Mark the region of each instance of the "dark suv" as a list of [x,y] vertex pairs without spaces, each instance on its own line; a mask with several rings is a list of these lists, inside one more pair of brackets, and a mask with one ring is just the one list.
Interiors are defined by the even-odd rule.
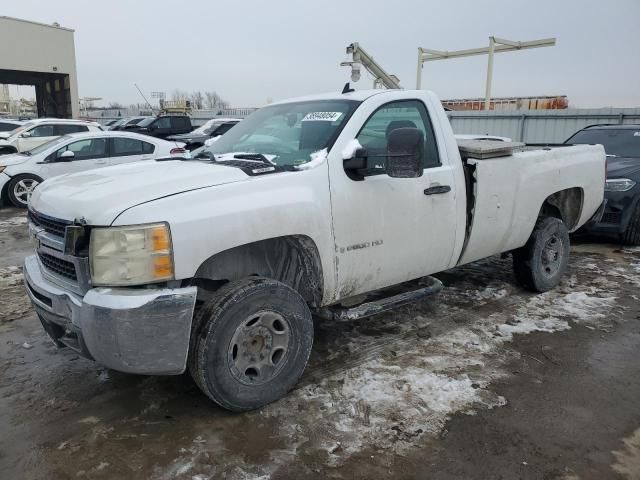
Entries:
[[145,119],[136,125],[132,125],[124,130],[128,131],[165,139],[169,136],[192,132],[193,128],[189,117],[185,115],[162,115],[164,116],[150,117]]
[[640,245],[640,125],[594,125],[582,129],[565,141],[569,144],[602,144],[607,155],[607,177],[604,206],[590,223],[585,226],[585,230],[594,233],[612,234],[618,236],[624,244],[635,245]]

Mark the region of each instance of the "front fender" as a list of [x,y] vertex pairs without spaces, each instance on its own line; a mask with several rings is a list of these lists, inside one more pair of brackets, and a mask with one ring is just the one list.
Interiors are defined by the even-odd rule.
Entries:
[[212,256],[235,247],[273,238],[298,235],[308,237],[315,243],[321,260],[324,290],[323,303],[327,302],[326,293],[334,291],[335,279],[335,266],[327,167],[326,163],[310,170],[269,174],[247,178],[247,180],[173,195],[131,208],[117,218],[113,225],[128,225],[163,221],[170,223],[174,254],[176,279],[192,279],[201,265]]

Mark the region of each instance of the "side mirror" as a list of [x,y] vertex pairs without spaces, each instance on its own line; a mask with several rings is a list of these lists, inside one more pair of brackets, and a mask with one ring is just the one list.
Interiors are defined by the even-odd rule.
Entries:
[[385,169],[388,176],[394,178],[413,178],[420,177],[423,173],[423,168],[422,161],[424,150],[424,134],[420,129],[414,128],[399,128],[391,131],[388,138],[387,147],[387,154],[385,162]]
[[343,167],[348,177],[355,181],[360,181],[364,180],[363,171],[367,168],[368,152],[364,147],[358,147],[353,152],[350,158],[343,159]]
[[75,156],[74,152],[69,150],[65,150],[58,158],[57,161],[64,162],[69,162],[73,160]]
[[28,138],[32,136],[30,132],[26,131],[24,133],[23,131],[20,135],[21,138]]

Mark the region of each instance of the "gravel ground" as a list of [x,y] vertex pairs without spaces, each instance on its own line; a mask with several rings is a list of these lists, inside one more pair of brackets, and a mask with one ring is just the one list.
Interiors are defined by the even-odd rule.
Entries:
[[612,245],[583,243],[573,247],[569,273],[558,289],[538,296],[524,291],[514,283],[510,259],[493,258],[438,275],[448,287],[438,296],[387,314],[352,323],[317,321],[314,347],[309,366],[297,388],[285,398],[256,412],[233,415],[208,402],[188,377],[142,377],[112,372],[67,350],[59,350],[46,338],[22,291],[21,260],[29,251],[23,212],[7,208],[0,211],[0,432],[0,470],[2,478],[64,479],[152,478],[156,479],[379,478],[441,478],[640,479],[640,309],[640,249],[623,249]]

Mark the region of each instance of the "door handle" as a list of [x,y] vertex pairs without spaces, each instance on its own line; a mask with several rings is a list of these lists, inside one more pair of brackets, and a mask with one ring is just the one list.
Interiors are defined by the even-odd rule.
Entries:
[[443,194],[451,191],[451,187],[448,185],[438,185],[436,186],[430,187],[424,190],[424,194],[427,195]]

